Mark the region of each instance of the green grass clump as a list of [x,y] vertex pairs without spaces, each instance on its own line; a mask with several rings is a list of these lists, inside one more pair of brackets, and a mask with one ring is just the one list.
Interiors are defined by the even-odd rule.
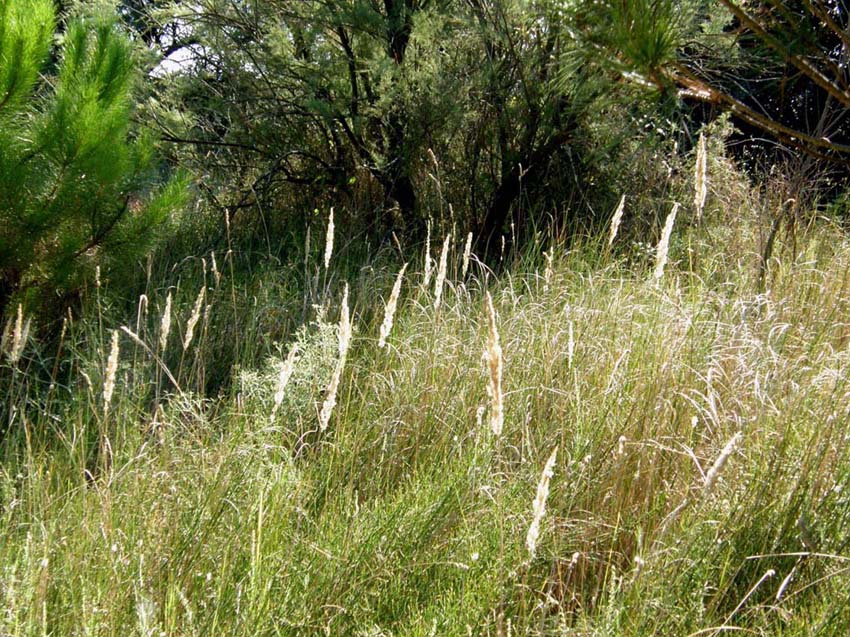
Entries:
[[[337,360],[337,323],[342,277],[326,275],[322,292],[308,271],[303,294],[289,277],[262,275],[235,282],[226,268],[202,282],[201,272],[147,291],[146,302],[129,316],[101,299],[88,316],[66,323],[58,355],[48,355],[28,341],[19,360],[4,357],[0,381],[6,400],[0,476],[0,635],[608,635],[817,634],[840,635],[850,631],[848,580],[850,352],[850,244],[823,228],[794,256],[774,259],[766,291],[759,291],[751,259],[701,253],[699,270],[676,270],[675,261],[685,248],[673,238],[672,263],[658,282],[643,264],[624,265],[591,246],[554,256],[546,268],[531,257],[497,280],[481,269],[464,281],[450,265],[440,308],[418,272],[408,269],[387,348],[377,347],[379,325],[398,267],[376,268],[351,280],[354,336],[328,429],[319,429],[319,412]],[[483,355],[491,334],[484,292],[492,296],[503,359],[504,430],[498,437],[490,430],[490,367]],[[525,544],[544,465],[558,447],[534,556]],[[113,331],[122,328],[114,394],[106,410],[103,396]],[[167,292],[173,293],[175,334],[161,352],[159,329]],[[299,351],[278,409],[274,400],[281,368],[293,344]],[[201,285],[207,286],[192,343],[183,348],[186,327]]]

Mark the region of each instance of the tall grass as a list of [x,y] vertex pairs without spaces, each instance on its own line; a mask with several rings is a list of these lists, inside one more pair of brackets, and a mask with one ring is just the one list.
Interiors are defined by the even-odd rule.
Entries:
[[[848,409],[850,404],[850,245],[833,231],[819,230],[799,255],[776,260],[768,293],[757,293],[750,261],[705,253],[698,273],[675,268],[681,249],[674,233],[664,279],[646,277],[652,263],[625,267],[600,243],[549,253],[545,274],[532,262],[498,280],[473,276],[436,286],[412,276],[399,297],[397,266],[348,277],[352,292],[339,302],[343,276],[303,325],[288,318],[301,312],[302,295],[280,276],[233,282],[231,266],[207,288],[202,273],[148,290],[152,313],[123,316],[106,304],[71,322],[57,358],[26,342],[14,364],[5,356],[0,376],[6,401],[0,485],[0,635],[272,635],[575,635],[846,634],[850,630]],[[228,383],[210,384],[222,348],[238,337],[239,358]],[[482,416],[493,405],[493,333],[499,353],[500,436]],[[383,301],[393,299],[392,335],[380,349]],[[99,440],[105,433],[110,445],[109,471],[97,471]],[[322,418],[330,382],[334,387],[333,418]]]

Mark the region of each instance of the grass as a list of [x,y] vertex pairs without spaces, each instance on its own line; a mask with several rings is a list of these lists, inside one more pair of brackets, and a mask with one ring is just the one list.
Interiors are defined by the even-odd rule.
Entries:
[[[190,261],[169,285],[149,285],[147,311],[123,312],[103,297],[85,319],[69,322],[59,356],[48,356],[29,341],[19,362],[0,367],[7,430],[0,448],[0,635],[596,635],[847,634],[850,629],[850,460],[848,456],[850,392],[850,244],[831,228],[814,230],[799,254],[775,258],[767,292],[759,292],[751,255],[718,248],[710,229],[675,230],[669,266],[659,282],[651,277],[649,260],[627,266],[593,244],[553,255],[546,268],[531,257],[497,280],[473,262],[469,278],[459,281],[461,245],[455,246],[438,310],[420,271],[407,270],[387,348],[378,348],[379,326],[399,266],[365,268],[349,278],[354,332],[328,429],[320,431],[319,412],[338,360],[337,324],[343,277],[323,269],[299,292],[300,263],[238,281],[223,260],[219,281]],[[490,425],[487,291],[492,297],[502,354],[503,432],[495,436]],[[113,331],[127,325],[151,351],[123,333],[111,406],[105,411],[103,391]],[[158,357],[160,319],[169,291],[173,297],[172,333],[166,351]],[[282,399],[275,398],[282,366],[294,342],[299,352]],[[207,288],[188,349],[181,347],[203,280]],[[536,510],[539,516],[534,555],[525,544]],[[552,472],[542,511],[539,492],[545,467]]]

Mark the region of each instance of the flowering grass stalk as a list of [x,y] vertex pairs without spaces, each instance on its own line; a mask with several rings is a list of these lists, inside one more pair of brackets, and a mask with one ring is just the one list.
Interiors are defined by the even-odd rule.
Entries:
[[327,429],[336,401],[337,392],[346,360],[352,333],[352,328],[348,304],[349,288],[346,283],[341,306],[340,318],[338,328],[338,359],[330,382],[327,389],[325,399],[319,417],[320,430],[323,431]]
[[504,408],[502,387],[503,357],[496,321],[496,315],[491,296],[487,291],[486,298],[488,313],[489,332],[486,353],[489,371],[489,380],[488,391],[491,400],[490,417],[491,430],[496,437],[502,434],[504,420]]
[[672,210],[667,217],[663,228],[661,237],[657,246],[654,274],[655,280],[660,280],[663,276],[668,257],[669,249],[669,244],[675,220],[680,204],[675,202]]
[[441,304],[446,275],[447,265],[447,259],[451,236],[449,233],[445,238],[441,253],[438,270],[435,282],[435,300],[434,305],[435,311],[439,310]]
[[533,518],[526,535],[526,546],[532,559],[535,555],[540,533],[540,525],[545,513],[549,491],[550,481],[554,473],[554,468],[558,451],[558,447],[556,446],[545,465],[538,484],[536,495],[533,505]]
[[397,276],[389,298],[386,304],[384,312],[384,318],[380,330],[378,346],[383,349],[387,343],[387,339],[392,329],[393,324],[404,275],[409,264],[405,263],[400,270]]

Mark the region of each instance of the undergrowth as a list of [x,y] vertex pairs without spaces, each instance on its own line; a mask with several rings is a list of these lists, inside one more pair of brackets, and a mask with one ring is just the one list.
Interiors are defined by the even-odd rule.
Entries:
[[[593,242],[554,252],[529,251],[499,278],[473,259],[467,279],[461,279],[463,240],[455,241],[439,309],[418,255],[405,276],[387,348],[378,348],[378,331],[398,266],[329,274],[315,253],[302,265],[235,281],[227,258],[184,263],[181,278],[150,285],[131,316],[111,306],[107,281],[84,317],[66,320],[57,353],[42,352],[31,338],[2,359],[0,386],[5,395],[0,488],[0,635],[716,635],[735,630],[750,634],[839,635],[850,633],[848,594],[850,499],[850,385],[850,244],[834,229],[819,227],[797,242],[797,254],[777,248],[764,286],[758,285],[757,251],[733,253],[727,241],[754,231],[742,221],[739,230],[725,226],[675,229],[669,268],[656,282],[647,259],[625,261]],[[340,354],[337,342],[343,279],[350,280],[353,338],[328,428],[318,418]],[[501,352],[504,429],[496,435],[489,424],[494,392],[485,353],[491,333],[485,293],[492,297]],[[173,295],[170,333],[160,347],[167,295]],[[541,474],[554,449],[558,449],[546,494]],[[526,536],[536,513],[541,527],[531,552]],[[113,370],[109,363],[114,330],[120,350]],[[115,393],[103,396],[112,375]]]

